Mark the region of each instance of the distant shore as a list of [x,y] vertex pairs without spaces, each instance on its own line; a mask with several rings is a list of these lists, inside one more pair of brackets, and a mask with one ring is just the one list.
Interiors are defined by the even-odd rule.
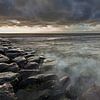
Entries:
[[3,38],[8,37],[8,38],[19,37],[55,37],[58,36],[56,37],[67,36],[98,36],[99,35],[100,37],[100,33],[0,33],[0,37],[5,37]]

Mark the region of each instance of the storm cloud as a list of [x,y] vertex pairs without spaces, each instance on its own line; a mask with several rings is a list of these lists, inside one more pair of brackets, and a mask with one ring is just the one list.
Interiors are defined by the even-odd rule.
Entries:
[[13,17],[12,16],[17,18],[18,17],[29,19],[45,20],[50,21],[63,21],[61,22],[66,21],[64,22],[68,21],[72,21],[72,22],[74,21],[79,22],[77,21],[94,20],[99,20],[100,18],[100,0],[0,0],[0,16],[9,16]]

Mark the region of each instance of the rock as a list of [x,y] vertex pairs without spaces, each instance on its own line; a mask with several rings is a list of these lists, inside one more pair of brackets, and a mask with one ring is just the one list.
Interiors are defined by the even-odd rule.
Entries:
[[27,59],[31,57],[34,57],[36,55],[28,53],[29,54],[25,55],[26,60]]
[[14,49],[9,49],[6,51],[6,55],[11,59],[13,59],[19,56],[22,56],[26,53],[24,51],[18,48]]
[[5,54],[5,53],[8,49],[10,47],[6,46],[8,47],[1,47],[0,50],[0,54],[6,55]]
[[59,80],[60,82],[61,88],[64,92],[69,85],[70,83],[70,77],[69,76],[65,76],[63,77]]
[[17,64],[15,63],[8,64],[4,63],[0,63],[0,72],[10,72],[8,71],[14,72],[18,72],[19,70],[19,68]]
[[7,43],[2,43],[2,46],[9,47],[12,45]]
[[3,72],[5,73],[0,73],[0,85],[1,85],[7,82],[12,82],[17,78],[18,74],[17,73],[9,72]]
[[[42,81],[55,80],[59,79],[58,78],[55,74],[40,74],[34,77]],[[30,78],[32,78],[31,76]]]
[[9,58],[1,54],[0,55],[0,63],[2,63],[9,62]]
[[53,86],[53,84],[54,86],[57,81],[58,77],[56,75],[52,74],[41,74],[39,75],[33,76],[26,78],[28,79],[22,80],[19,84],[19,88],[21,89],[25,88],[23,89],[28,88],[29,88],[33,90],[43,89],[41,90],[45,89],[54,87]]
[[40,73],[40,71],[38,70],[20,70],[18,76],[15,80],[11,82],[14,88],[15,92],[18,91],[20,86],[19,85],[22,81],[27,79],[29,77],[33,75],[36,75]]
[[41,68],[42,72],[43,70],[44,72],[53,70],[55,67],[55,61],[50,61],[52,62],[44,62]]
[[13,63],[9,64],[9,66],[8,71],[15,72],[15,73],[20,71],[20,70],[19,66],[15,63]]
[[28,54],[25,55],[26,60],[27,59],[30,57],[34,57],[36,52],[36,50],[30,50],[32,49],[28,50],[26,50],[24,51]]
[[0,38],[0,42],[4,42],[11,43],[11,41],[9,39],[5,38]]
[[26,48],[24,49],[26,53],[27,52],[29,54],[35,54],[36,52],[37,51],[33,48]]
[[[70,99],[64,98],[65,97],[60,95],[62,94],[56,95],[54,97],[53,93],[53,90],[47,89],[40,91],[42,90],[38,91],[33,91],[21,89],[22,90],[19,90],[16,94],[18,98],[18,100],[68,100]],[[26,95],[28,96],[24,99],[24,98]],[[57,92],[56,90],[55,92]]]
[[24,67],[27,63],[27,61],[25,57],[23,56],[18,56],[20,57],[16,57],[16,58],[12,60],[15,62],[19,65],[20,68],[24,68]]
[[[53,89],[52,88],[50,92],[47,100],[55,100],[55,97],[57,100],[67,100],[67,98],[65,98],[65,95],[66,95],[66,88],[69,86],[70,83],[70,78],[67,76],[62,77],[56,84],[55,87]],[[65,98],[65,99],[64,98]]]
[[100,86],[97,86],[95,85],[93,86],[83,93],[82,96],[77,100],[100,100]]
[[33,54],[37,53],[36,52],[35,48],[34,50],[33,48],[30,53]]
[[[34,76],[28,78],[27,83],[21,84],[23,87],[23,88],[18,90],[16,94],[19,99],[17,100],[23,100],[24,96],[27,95],[27,96],[26,100],[62,100],[62,97],[63,98],[65,98],[64,100],[69,100],[66,98],[65,97],[65,94],[63,88],[62,90],[63,85],[62,87],[63,84],[65,86],[66,83],[67,85],[67,86],[65,88],[66,90],[66,88],[68,85],[69,81],[68,83],[69,79],[67,76],[62,78],[60,81],[57,81],[59,80],[56,78],[58,77],[52,74],[41,74],[34,77]],[[59,87],[58,85],[57,87],[56,83],[57,85],[58,83],[56,82],[59,82]],[[60,86],[61,85],[61,88]]]
[[4,54],[3,55],[5,54],[5,50],[2,48],[0,48],[0,54]]
[[24,67],[24,69],[39,69],[39,64],[35,62],[28,62]]
[[9,83],[5,83],[2,85],[0,85],[0,100],[17,100],[17,99],[14,93],[12,85]]
[[38,70],[26,69],[22,69],[24,70],[20,70],[19,74],[21,79],[22,80],[27,78],[31,76],[39,74],[41,72]]
[[2,38],[2,40],[0,37],[0,44],[3,46],[11,46],[11,42],[7,39]]
[[32,56],[34,57],[29,57],[28,60],[30,62],[35,62],[41,65],[42,64],[43,64],[45,57],[41,56],[40,57],[36,56]]
[[83,93],[90,87],[94,84],[95,84],[95,77],[94,77],[91,75],[84,74],[86,75],[81,75],[75,79],[74,84],[72,84],[67,92],[67,94],[66,94],[68,98],[73,99],[75,99],[76,100],[81,94],[82,96],[82,92]]
[[48,89],[40,91],[33,91],[21,89],[22,90],[19,90],[16,94],[18,98],[18,100],[49,100],[45,98],[49,95],[49,90]]

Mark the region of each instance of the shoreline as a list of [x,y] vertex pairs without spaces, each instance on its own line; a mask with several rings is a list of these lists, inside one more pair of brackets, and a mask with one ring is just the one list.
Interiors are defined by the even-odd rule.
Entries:
[[68,36],[100,36],[100,33],[0,33],[0,37],[2,38],[6,38],[7,36],[7,38],[20,37],[55,37]]

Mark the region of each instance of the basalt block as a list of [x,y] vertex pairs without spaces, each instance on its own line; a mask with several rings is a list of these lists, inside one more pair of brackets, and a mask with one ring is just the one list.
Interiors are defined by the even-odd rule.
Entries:
[[24,67],[27,63],[27,61],[25,57],[24,56],[20,56],[15,58],[12,60],[18,64],[20,68],[24,68]]
[[[53,84],[54,86],[57,81],[58,77],[56,75],[52,74],[39,74],[41,75],[37,75],[29,77],[26,79],[22,80],[19,84],[19,88],[23,88],[21,89],[26,88],[34,89],[33,90],[35,89],[37,90],[41,89],[52,88],[53,86]],[[30,88],[30,87],[31,87],[32,88]]]
[[9,83],[5,83],[2,85],[0,85],[0,100],[17,100],[17,97],[16,97],[14,92],[13,89],[12,85]]
[[23,50],[19,49],[9,49],[6,51],[6,55],[11,59],[13,59],[19,56],[21,56],[25,54],[25,52]]
[[11,72],[9,71],[14,72],[18,72],[20,70],[18,65],[15,63],[8,64],[6,63],[0,63],[0,72]]
[[18,74],[19,73],[7,72],[2,72],[4,73],[0,73],[0,85],[1,85],[8,82],[12,82],[17,78]]
[[0,63],[2,63],[9,62],[9,58],[7,56],[0,54]]

